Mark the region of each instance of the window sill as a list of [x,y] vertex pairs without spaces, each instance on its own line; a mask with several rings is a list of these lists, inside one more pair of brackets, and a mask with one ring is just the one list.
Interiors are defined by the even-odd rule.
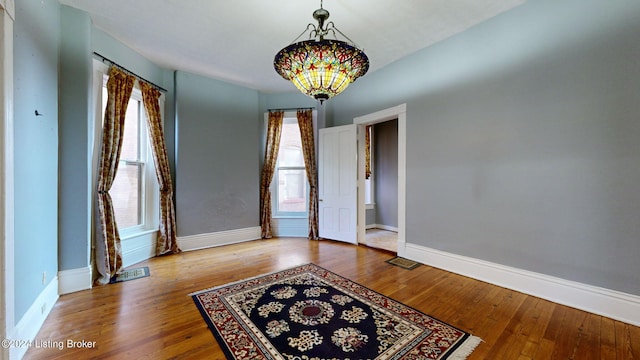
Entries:
[[306,215],[302,216],[286,215],[282,215],[278,216],[272,216],[272,219],[308,219],[308,216]]

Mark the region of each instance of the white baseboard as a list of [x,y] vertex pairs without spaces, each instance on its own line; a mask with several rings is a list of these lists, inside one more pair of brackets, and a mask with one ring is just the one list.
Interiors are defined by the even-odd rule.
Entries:
[[[37,335],[45,320],[51,311],[58,298],[58,290],[59,284],[57,275],[44,289],[24,315],[18,322],[11,333],[7,337],[8,339],[26,341],[33,341]],[[9,348],[9,359],[21,359],[29,348],[25,346]]]
[[364,227],[367,229],[373,229],[375,228],[390,231],[394,232],[398,232],[398,227],[388,226],[389,225],[375,224],[369,224]]
[[93,278],[92,270],[89,266],[85,268],[81,268],[68,270],[63,270],[58,272],[58,294],[62,295],[84,290],[92,288]]
[[177,241],[179,246],[182,251],[190,251],[226,245],[260,239],[261,237],[261,227],[252,227],[248,228],[223,231],[213,233],[193,235],[181,237],[178,237]]
[[431,266],[521,292],[582,310],[631,324],[640,327],[640,296],[576,282],[468,257],[445,252],[413,244],[407,243],[404,257]]

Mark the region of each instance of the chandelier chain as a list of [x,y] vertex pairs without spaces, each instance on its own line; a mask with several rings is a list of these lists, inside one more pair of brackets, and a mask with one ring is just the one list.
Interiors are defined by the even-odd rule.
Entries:
[[[292,44],[298,41],[303,35],[309,31],[311,33],[316,30],[314,29],[316,28],[314,24],[309,23],[306,28],[298,37],[293,40],[290,44]],[[310,30],[311,29],[313,30]]]

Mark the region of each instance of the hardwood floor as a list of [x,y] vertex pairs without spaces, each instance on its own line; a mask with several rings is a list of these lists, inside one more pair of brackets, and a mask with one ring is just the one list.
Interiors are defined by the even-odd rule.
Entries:
[[[203,289],[310,262],[319,265],[479,337],[484,340],[468,359],[640,359],[640,328],[458,275],[424,265],[410,271],[385,263],[392,255],[385,251],[329,241],[311,241],[295,238],[256,241],[150,259],[134,267],[148,266],[152,276],[61,296],[36,338],[40,344],[51,345],[55,348],[30,348],[24,359],[224,359],[224,355],[188,294]],[[67,340],[95,342],[95,348],[67,348]],[[56,347],[61,341],[64,345],[61,351]]]

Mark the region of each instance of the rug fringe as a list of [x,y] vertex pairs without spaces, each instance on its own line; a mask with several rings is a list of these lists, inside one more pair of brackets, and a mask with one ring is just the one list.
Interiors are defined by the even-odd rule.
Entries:
[[480,338],[475,336],[469,336],[464,343],[459,346],[447,359],[452,360],[462,360],[467,359],[479,344],[484,341]]

